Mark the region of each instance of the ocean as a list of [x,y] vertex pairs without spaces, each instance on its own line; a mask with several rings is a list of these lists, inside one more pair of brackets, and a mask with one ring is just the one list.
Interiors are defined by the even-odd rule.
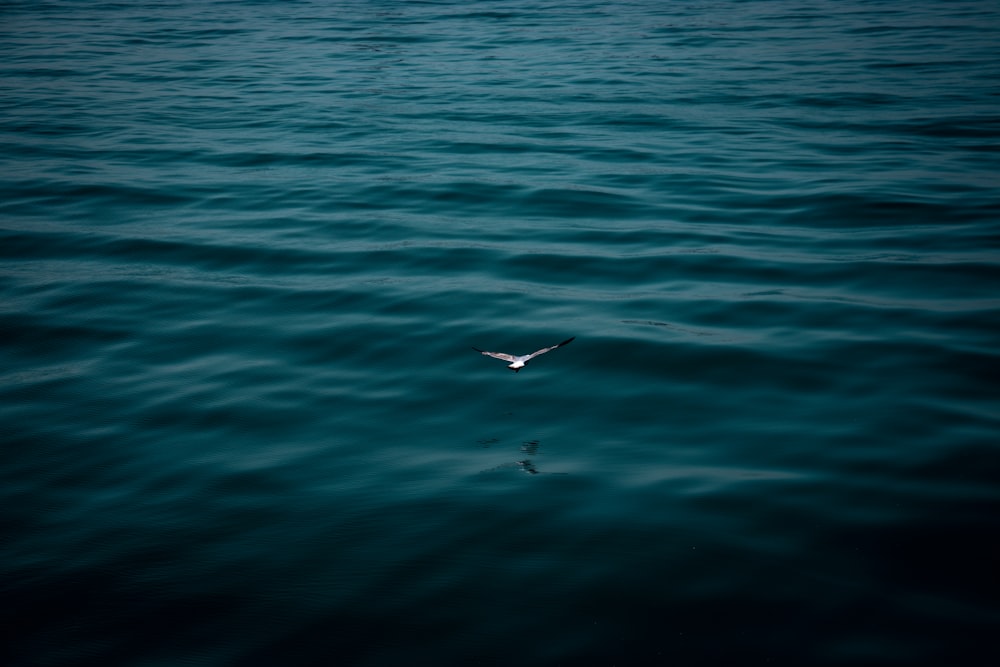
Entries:
[[[983,0],[741,0],[247,1],[103,2],[7,0],[0,4],[0,514],[0,662],[11,667],[357,665],[988,665],[1000,660],[995,635],[1000,623],[1000,58],[1000,4]],[[515,373],[477,349],[522,355],[574,338]]]

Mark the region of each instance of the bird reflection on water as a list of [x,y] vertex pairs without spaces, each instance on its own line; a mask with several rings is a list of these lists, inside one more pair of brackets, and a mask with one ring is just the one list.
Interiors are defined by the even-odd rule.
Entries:
[[[517,469],[529,474],[534,475],[542,473],[538,468],[532,458],[526,458],[524,459],[498,465],[482,471],[484,473],[510,469]],[[541,445],[540,440],[530,440],[522,442],[520,446],[520,452],[530,457],[534,457],[538,455],[538,451]],[[496,438],[487,438],[476,441],[486,447],[500,441]],[[567,474],[557,472],[553,473],[549,472],[543,474]]]

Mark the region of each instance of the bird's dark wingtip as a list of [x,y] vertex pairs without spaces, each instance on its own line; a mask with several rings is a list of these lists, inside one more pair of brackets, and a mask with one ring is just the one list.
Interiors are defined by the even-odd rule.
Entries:
[[561,346],[568,344],[574,340],[575,340],[575,336],[574,336],[558,344]]
[[478,352],[482,353],[484,351],[477,348],[476,349],[473,345],[472,348],[473,349]]

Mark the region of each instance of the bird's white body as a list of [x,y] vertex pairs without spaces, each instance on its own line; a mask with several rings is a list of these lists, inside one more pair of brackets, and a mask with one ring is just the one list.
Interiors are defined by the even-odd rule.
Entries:
[[551,347],[544,348],[527,355],[513,355],[505,353],[486,351],[473,347],[473,349],[484,355],[510,362],[507,367],[517,373],[521,369],[533,358],[567,344],[573,341],[575,337],[571,338]]

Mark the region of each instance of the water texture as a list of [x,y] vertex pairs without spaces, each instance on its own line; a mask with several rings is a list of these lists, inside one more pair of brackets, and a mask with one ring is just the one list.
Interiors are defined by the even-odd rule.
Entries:
[[[1000,585],[1000,357],[996,346],[1000,315],[1000,7],[995,2],[739,0],[412,2],[12,2],[0,3],[0,518],[0,661],[10,666],[527,665],[963,665],[996,663]],[[471,347],[525,354],[576,336],[516,374]]]

